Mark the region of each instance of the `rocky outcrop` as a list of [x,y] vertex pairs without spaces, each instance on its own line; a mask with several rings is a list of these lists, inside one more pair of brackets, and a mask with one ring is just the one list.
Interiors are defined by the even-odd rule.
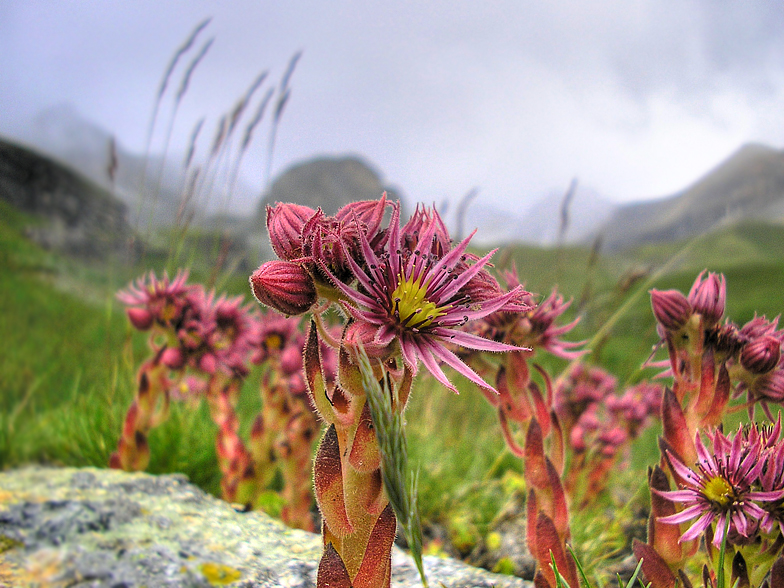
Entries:
[[378,173],[359,157],[347,156],[345,157],[319,157],[291,166],[277,177],[260,203],[258,214],[261,225],[265,224],[267,204],[273,205],[277,202],[294,202],[314,208],[320,208],[327,214],[333,215],[339,208],[350,202],[380,198],[385,189],[392,200],[398,197],[390,188],[384,186]]
[[[0,586],[62,586],[99,588],[240,586],[249,587],[313,587],[322,544],[319,536],[290,528],[260,512],[242,513],[193,486],[181,475],[154,476],[141,473],[131,474],[114,470],[82,469],[29,468],[0,473]],[[427,556],[425,560],[426,573],[432,586],[522,588],[532,585],[520,579],[488,573],[453,560]],[[414,588],[422,585],[410,556],[396,548],[393,554],[393,586]]]
[[126,206],[109,193],[78,174],[52,160],[17,145],[0,140],[0,198],[7,201],[19,209],[37,217],[43,221],[28,228],[28,235],[45,247],[88,258],[101,258],[113,252],[124,252],[133,234],[126,220]]

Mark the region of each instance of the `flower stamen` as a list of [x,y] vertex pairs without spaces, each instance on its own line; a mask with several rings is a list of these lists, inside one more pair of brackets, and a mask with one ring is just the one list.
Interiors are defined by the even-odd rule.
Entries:
[[401,274],[398,281],[398,286],[391,295],[394,302],[394,315],[400,326],[406,328],[419,329],[429,326],[438,318],[446,314],[451,305],[447,305],[439,307],[426,298],[428,283],[421,284],[421,276],[414,279],[407,279]]

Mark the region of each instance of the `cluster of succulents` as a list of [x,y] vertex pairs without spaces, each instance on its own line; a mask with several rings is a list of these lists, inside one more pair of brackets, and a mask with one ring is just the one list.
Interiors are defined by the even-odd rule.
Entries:
[[[216,454],[222,475],[221,486],[223,499],[251,508],[270,505],[269,494],[276,472],[280,471],[284,482],[276,503],[282,503],[281,517],[292,526],[313,530],[310,455],[318,428],[317,418],[307,398],[302,368],[302,356],[305,339],[299,320],[243,306],[242,298],[217,297],[198,284],[187,284],[187,272],[181,272],[172,280],[165,274],[160,279],[152,272],[118,294],[132,325],[138,330],[148,332],[151,355],[139,368],[136,395],[127,413],[117,450],[110,458],[110,466],[131,471],[147,469],[150,456],[148,433],[167,419],[171,401],[195,404],[206,401],[216,428]],[[240,437],[240,421],[236,409],[242,385],[255,365],[264,371],[261,379],[262,411],[254,420],[249,440]],[[324,367],[334,375],[334,361],[327,356]]]
[[[541,299],[525,290],[514,268],[497,277],[490,272],[492,252],[480,257],[467,250],[473,234],[455,244],[437,210],[420,206],[404,223],[399,203],[381,199],[350,203],[331,216],[303,205],[280,203],[267,209],[267,226],[276,259],[263,263],[249,278],[255,299],[278,312],[260,312],[186,283],[186,274],[158,279],[152,273],[119,295],[135,328],[150,332],[151,357],[139,369],[138,386],[111,466],[143,470],[149,461],[148,433],[166,419],[171,400],[206,398],[218,430],[216,444],[225,498],[252,507],[262,505],[275,476],[283,480],[281,516],[292,525],[313,530],[312,493],[320,511],[324,548],[317,575],[317,586],[386,588],[391,584],[391,549],[399,523],[407,529],[417,515],[406,495],[405,462],[394,457],[405,450],[402,416],[420,367],[445,389],[459,391],[445,367],[467,379],[497,411],[500,431],[510,451],[522,460],[526,499],[526,542],[537,563],[534,583],[537,587],[578,586],[583,570],[571,555],[571,510],[582,509],[607,488],[613,469],[628,456],[631,443],[659,417],[661,461],[649,470],[651,509],[647,541],[633,544],[643,575],[653,588],[690,587],[723,588],[727,585],[784,588],[784,441],[770,405],[784,401],[784,334],[776,321],[757,316],[742,327],[725,318],[726,284],[723,275],[701,272],[687,296],[676,290],[651,290],[652,309],[666,359],[645,364],[663,369],[654,380],[621,387],[611,374],[586,364],[584,343],[563,340],[578,322],[560,321],[570,304],[556,291]],[[254,418],[248,440],[241,439],[236,405],[241,384],[254,365],[261,369],[262,412]],[[726,434],[721,426],[728,414],[746,409],[753,423],[757,406],[765,423],[741,425],[735,433]],[[541,352],[570,363],[560,374],[552,375],[536,360]],[[322,425],[324,430],[311,467],[311,449]],[[301,330],[302,315],[310,316],[307,332]],[[699,582],[689,575],[702,565]]]
[[[647,543],[636,543],[635,550],[647,579],[654,588],[693,584],[687,573],[703,557],[707,557],[699,580],[705,588],[720,586],[729,578],[729,585],[784,588],[784,535],[782,531],[784,496],[784,441],[781,437],[780,419],[774,419],[768,404],[784,399],[784,364],[781,359],[784,331],[777,329],[777,321],[757,316],[742,327],[725,318],[726,282],[722,275],[702,272],[696,279],[687,296],[676,290],[651,291],[652,306],[662,344],[669,351],[667,360],[655,364],[666,368],[663,376],[672,378],[672,387],[665,389],[662,399],[663,434],[660,438],[661,463],[650,469],[651,513]],[[751,418],[759,404],[767,422],[749,422],[730,435],[723,433],[722,424],[726,416],[735,410],[747,410]]]

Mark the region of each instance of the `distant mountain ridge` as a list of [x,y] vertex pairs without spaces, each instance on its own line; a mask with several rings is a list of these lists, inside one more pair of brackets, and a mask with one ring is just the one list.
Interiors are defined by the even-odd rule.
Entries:
[[715,168],[686,189],[670,197],[625,205],[619,208],[598,232],[602,235],[605,249],[618,250],[642,244],[689,238],[740,220],[757,219],[772,221],[784,221],[784,151],[758,144],[746,144]]

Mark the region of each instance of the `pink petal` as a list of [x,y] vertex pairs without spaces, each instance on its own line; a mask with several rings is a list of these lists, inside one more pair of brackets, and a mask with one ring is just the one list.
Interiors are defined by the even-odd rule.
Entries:
[[463,362],[453,353],[441,345],[430,340],[425,340],[425,343],[433,355],[481,387],[489,389],[497,394],[497,391],[480,377],[476,372]]
[[677,524],[691,520],[701,513],[705,513],[706,508],[702,505],[693,505],[678,513],[658,518],[658,521],[670,524]]
[[455,386],[451,384],[442,370],[431,354],[426,351],[426,350],[419,348],[419,356],[423,364],[434,377],[446,387],[454,392],[454,393],[459,394],[459,393]]
[[508,351],[519,351],[527,349],[490,340],[477,335],[454,329],[438,328],[433,329],[432,334],[443,338],[467,348],[485,351],[495,351],[499,352]]
[[715,517],[714,513],[708,512],[701,517],[683,534],[679,540],[681,542],[686,542],[695,539],[710,526]]

